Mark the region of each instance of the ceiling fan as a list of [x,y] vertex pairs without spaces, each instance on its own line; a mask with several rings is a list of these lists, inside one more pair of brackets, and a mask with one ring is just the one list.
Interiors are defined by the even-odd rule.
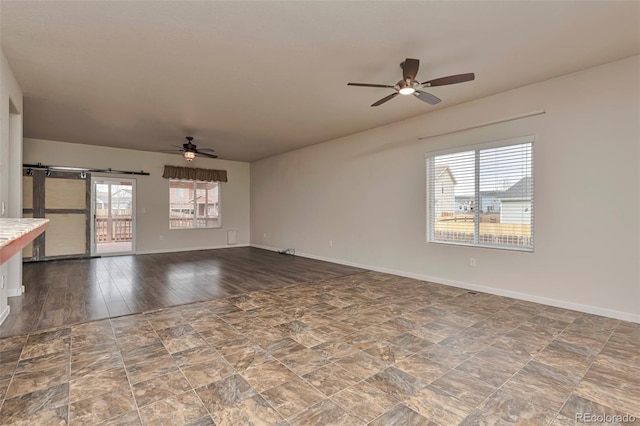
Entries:
[[[175,145],[170,145],[180,149],[170,150],[164,150],[161,152],[183,152],[184,158],[188,161],[192,161],[196,156],[196,154],[211,158],[218,158],[218,156],[213,153],[216,150],[208,148],[197,149],[197,145],[192,143],[193,137],[187,136],[187,143],[183,144],[182,147]],[[209,151],[212,153],[203,152],[204,151]]]
[[399,65],[403,71],[403,79],[394,85],[371,84],[363,83],[348,83],[349,86],[354,86],[384,88],[390,88],[395,90],[395,92],[379,100],[371,105],[373,107],[378,106],[394,98],[398,95],[412,95],[424,102],[434,105],[442,101],[441,99],[427,92],[422,91],[423,88],[455,84],[470,81],[475,79],[475,74],[471,73],[452,75],[428,81],[421,83],[415,80],[419,67],[419,60],[408,58]]

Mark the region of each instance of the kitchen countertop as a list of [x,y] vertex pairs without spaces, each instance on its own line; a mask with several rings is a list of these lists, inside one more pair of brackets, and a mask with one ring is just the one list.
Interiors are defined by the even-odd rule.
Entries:
[[4,263],[8,259],[19,251],[43,232],[45,231],[49,224],[49,219],[35,218],[0,218],[0,264]]

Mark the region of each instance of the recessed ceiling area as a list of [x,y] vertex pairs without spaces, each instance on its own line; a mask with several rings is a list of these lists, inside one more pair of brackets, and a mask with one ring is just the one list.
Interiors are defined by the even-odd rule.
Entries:
[[[198,146],[214,148],[221,159],[252,161],[462,103],[525,85],[638,54],[639,50],[639,2],[632,2],[206,2],[71,2],[5,1],[0,2],[1,46],[24,93],[24,137],[151,151],[167,149],[170,144],[182,144],[185,136],[193,136]],[[406,58],[420,58],[418,80],[425,81],[452,74],[475,72],[475,81],[428,90],[443,100],[436,107],[404,96],[374,108],[370,104],[394,91],[390,89],[347,87],[349,81],[395,85],[401,75],[400,63]]]

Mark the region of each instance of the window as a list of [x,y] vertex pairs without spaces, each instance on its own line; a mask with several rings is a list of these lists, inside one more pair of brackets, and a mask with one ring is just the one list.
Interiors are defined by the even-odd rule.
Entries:
[[534,209],[533,190],[533,136],[443,152],[426,153],[427,187],[427,241],[431,242],[533,251],[533,213]]
[[176,180],[170,179],[170,229],[216,228],[220,227],[220,189],[218,182],[209,182]]

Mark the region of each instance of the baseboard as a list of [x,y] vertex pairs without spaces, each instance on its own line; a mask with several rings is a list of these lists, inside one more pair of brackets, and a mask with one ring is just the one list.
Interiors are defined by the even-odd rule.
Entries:
[[2,313],[0,315],[0,326],[4,321],[9,315],[10,311],[10,306],[6,306]]
[[23,285],[22,285],[17,288],[13,289],[8,289],[7,292],[7,296],[10,297],[15,297],[23,295],[25,290]]
[[134,253],[137,255],[150,254],[156,254],[169,253],[180,252],[193,251],[208,250],[221,249],[239,247],[249,247],[251,244],[235,244],[231,245],[220,245],[216,246],[196,247],[187,248],[171,249],[173,248],[165,249],[143,250],[138,250]]
[[[332,258],[305,253],[296,252],[297,256],[340,264],[374,271],[441,284],[476,291],[547,305],[591,314],[613,318],[636,323],[640,323],[640,314],[636,314],[576,303],[518,292],[480,285],[415,273],[340,260]],[[274,251],[280,250],[277,248],[254,244],[250,244],[254,247]]]
[[[283,249],[269,246],[254,244],[250,244],[251,247],[267,250],[272,251],[278,251]],[[337,261],[333,263],[339,263]],[[306,257],[310,257],[308,256],[303,256]]]

